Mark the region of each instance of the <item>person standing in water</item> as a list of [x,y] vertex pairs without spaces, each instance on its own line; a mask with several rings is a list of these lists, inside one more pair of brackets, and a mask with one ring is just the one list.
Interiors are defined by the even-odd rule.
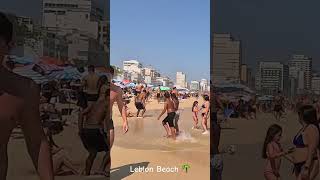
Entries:
[[180,132],[178,122],[180,117],[179,106],[179,100],[175,93],[172,93],[171,96],[172,101],[174,102],[175,112],[174,125],[176,133],[177,136]]
[[33,80],[13,73],[3,66],[4,57],[9,54],[9,53],[14,46],[13,35],[13,24],[6,16],[6,15],[0,12],[0,83],[0,124],[1,122],[0,131],[0,180],[6,180],[8,167],[8,152],[7,150],[8,144],[12,131],[16,126],[17,122],[21,125],[28,151],[40,180],[52,180],[54,179],[51,153],[49,144],[43,130],[40,120],[39,104],[40,98],[40,91],[38,85]]
[[176,138],[176,136],[174,124],[174,119],[176,114],[175,111],[176,111],[174,103],[171,98],[169,92],[165,92],[164,97],[166,98],[163,110],[159,116],[158,119],[159,121],[161,117],[166,111],[167,113],[167,117],[162,121],[162,125],[163,125],[166,131],[166,137],[172,137],[173,140],[177,139]]
[[207,129],[207,124],[208,116],[210,108],[209,96],[208,95],[204,95],[203,97],[205,101],[201,108],[202,108],[202,114],[201,112],[202,118],[202,124],[204,132],[202,134],[204,135],[209,134],[208,127]]
[[198,124],[198,114],[199,110],[198,105],[198,101],[194,101],[192,108],[193,118],[194,124],[192,128],[193,129],[199,129]]
[[135,105],[137,109],[137,117],[139,117],[140,112],[142,109],[142,113],[141,117],[144,117],[144,113],[146,112],[146,90],[143,90],[143,92],[138,94],[135,98]]

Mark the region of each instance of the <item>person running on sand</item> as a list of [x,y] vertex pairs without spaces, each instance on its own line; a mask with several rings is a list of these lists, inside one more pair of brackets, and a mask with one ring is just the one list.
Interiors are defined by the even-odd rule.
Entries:
[[282,136],[282,128],[278,125],[274,124],[269,127],[267,132],[266,139],[265,137],[262,153],[262,157],[267,160],[265,166],[264,171],[264,175],[266,180],[280,180],[280,173],[279,173],[281,165],[281,157],[291,153],[291,151],[283,151],[281,147],[280,141]]
[[12,131],[16,126],[17,122],[21,125],[28,151],[40,180],[54,180],[51,154],[49,145],[41,125],[39,109],[40,93],[39,87],[33,80],[13,73],[3,66],[4,57],[9,54],[14,45],[13,38],[13,24],[6,16],[6,15],[0,12],[0,83],[0,120],[1,124],[0,129],[0,180],[6,180],[8,167],[8,155],[7,150],[8,144]]
[[161,117],[166,111],[167,113],[167,117],[162,121],[162,125],[164,126],[166,133],[166,137],[172,137],[173,141],[174,140],[176,139],[176,135],[174,125],[175,111],[176,111],[174,103],[171,99],[170,94],[169,92],[165,92],[164,96],[166,99],[164,104],[164,108],[160,115],[159,115],[158,119],[159,121]]
[[198,118],[198,114],[199,110],[198,105],[198,101],[194,101],[192,108],[192,111],[194,124],[192,128],[193,129],[199,129],[198,122],[199,121]]
[[146,112],[146,90],[143,90],[143,92],[138,94],[135,98],[135,105],[137,109],[137,116],[138,118],[141,110],[142,110],[141,118],[142,117],[144,117],[144,113]]
[[177,136],[180,132],[178,122],[180,117],[179,106],[179,100],[175,93],[172,93],[171,96],[172,101],[174,102],[174,106],[176,111],[175,112],[174,125],[176,133]]

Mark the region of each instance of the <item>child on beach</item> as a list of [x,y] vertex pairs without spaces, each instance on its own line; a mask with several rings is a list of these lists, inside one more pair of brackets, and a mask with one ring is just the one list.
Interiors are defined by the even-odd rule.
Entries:
[[281,147],[280,142],[282,135],[282,129],[280,125],[274,124],[269,127],[267,133],[264,143],[263,147],[262,156],[266,160],[266,164],[264,170],[264,175],[266,180],[280,180],[280,174],[279,172],[281,164],[281,157],[286,155],[290,153],[290,149],[289,151],[284,151]]
[[198,122],[198,114],[199,110],[198,105],[198,101],[194,101],[193,103],[192,110],[193,115],[194,127],[193,125],[192,129],[199,129]]

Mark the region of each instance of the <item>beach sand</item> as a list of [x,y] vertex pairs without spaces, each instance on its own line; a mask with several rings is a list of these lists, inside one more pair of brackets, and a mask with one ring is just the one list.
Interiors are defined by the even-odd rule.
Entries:
[[[260,180],[264,179],[263,172],[265,161],[262,157],[262,147],[267,130],[270,125],[276,123],[282,126],[283,130],[282,145],[284,149],[292,146],[292,139],[301,127],[297,118],[297,114],[289,113],[283,121],[276,121],[272,114],[259,113],[257,120],[235,119],[231,119],[230,124],[222,124],[221,144],[222,146],[232,144],[236,145],[237,151],[235,155],[224,155],[224,163],[223,180],[245,179]],[[282,178],[280,178],[285,180],[294,179],[292,172],[293,165],[285,159],[283,159],[280,173]]]
[[[165,133],[160,121],[156,119],[163,107],[163,104],[159,104],[154,100],[147,105],[147,110],[145,119],[129,118],[129,126],[130,130],[127,134],[123,134],[121,128],[122,120],[116,107],[114,107],[114,112],[113,116],[115,127],[116,136],[114,145],[112,151],[112,163],[111,180],[118,180],[126,179],[131,180],[159,179],[178,180],[192,180],[196,179],[209,180],[209,135],[202,135],[200,130],[191,130],[192,124],[192,117],[191,108],[194,98],[181,102],[181,107],[180,128],[183,132],[178,139],[178,143],[162,137]],[[20,130],[15,130],[10,141],[8,154],[9,158],[8,180],[36,180],[37,178],[30,159],[27,153],[23,137]],[[60,134],[54,137],[55,141],[66,150],[75,164],[79,169],[84,167],[84,162],[86,158],[87,154],[77,134],[77,130],[76,119],[73,119],[71,124]],[[93,176],[89,177],[69,176],[55,178],[58,180],[79,180],[92,179],[101,180],[106,178]],[[177,167],[179,172],[175,173],[161,173],[156,172],[157,166],[166,167]],[[136,173],[130,172],[130,168],[133,169],[137,167],[145,167],[154,168],[154,173]],[[93,169],[97,169],[101,161],[103,153],[99,155],[95,163]],[[188,163],[191,167],[187,173],[183,171],[181,167],[184,163]],[[136,112],[132,102],[128,105],[132,112]],[[161,120],[166,117],[164,115]]]

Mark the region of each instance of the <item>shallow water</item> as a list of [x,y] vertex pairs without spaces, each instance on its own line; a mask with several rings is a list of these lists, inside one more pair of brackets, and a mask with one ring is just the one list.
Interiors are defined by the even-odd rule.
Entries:
[[121,135],[121,127],[115,127],[116,134],[115,145],[121,147],[131,149],[151,150],[168,151],[180,151],[197,150],[205,148],[209,146],[209,136],[205,136],[201,134],[202,130],[192,130],[191,128],[193,124],[192,115],[190,109],[186,109],[181,111],[179,123],[180,135],[177,136],[176,141],[163,137],[166,133],[162,125],[161,121],[164,119],[166,115],[163,115],[160,120],[156,120],[161,111],[156,110],[152,111],[147,111],[144,118],[129,118],[129,125],[130,131],[125,135]]

